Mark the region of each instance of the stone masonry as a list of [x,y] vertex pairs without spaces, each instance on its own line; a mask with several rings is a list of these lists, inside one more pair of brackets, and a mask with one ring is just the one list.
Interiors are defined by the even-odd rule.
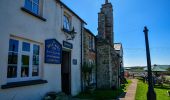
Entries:
[[97,88],[112,88],[110,87],[118,88],[118,71],[119,63],[118,56],[114,49],[113,33],[113,13],[112,4],[107,1],[109,0],[106,0],[105,3],[104,5],[103,3],[101,10],[98,14],[98,34],[96,43],[97,51]]
[[[96,53],[95,49],[96,51],[95,46],[95,36],[89,29],[85,28],[84,27],[83,36],[83,65],[84,63],[88,64],[89,67],[92,67],[92,72],[90,74],[89,78],[90,84],[93,84],[96,88]],[[88,84],[86,80],[85,82],[85,77],[83,74],[83,89],[85,89]]]
[[104,4],[103,3],[101,10],[98,14],[98,34],[100,38],[106,39],[109,43],[113,43],[113,13],[112,4],[107,2]]

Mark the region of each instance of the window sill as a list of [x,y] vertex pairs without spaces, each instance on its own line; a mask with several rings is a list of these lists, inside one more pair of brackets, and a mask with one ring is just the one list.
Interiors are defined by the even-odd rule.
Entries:
[[95,54],[96,51],[92,49],[89,49],[90,52],[94,52]]
[[15,82],[8,83],[6,84],[1,86],[1,89],[5,89],[19,87],[27,86],[41,84],[48,83],[47,80],[29,80],[31,81],[27,81]]
[[46,21],[46,19],[41,16],[40,16],[36,14],[35,14],[29,10],[23,7],[21,7],[21,10],[26,12],[40,19],[44,21]]

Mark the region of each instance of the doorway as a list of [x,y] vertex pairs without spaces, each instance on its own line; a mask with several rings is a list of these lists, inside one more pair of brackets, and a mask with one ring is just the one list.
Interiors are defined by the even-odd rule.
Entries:
[[66,51],[62,51],[62,60],[61,69],[61,73],[62,87],[62,92],[66,93],[68,95],[72,94],[71,93],[71,52]]

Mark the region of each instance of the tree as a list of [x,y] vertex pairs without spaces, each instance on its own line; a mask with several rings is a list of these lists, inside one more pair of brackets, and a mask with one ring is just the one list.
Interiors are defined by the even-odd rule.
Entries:
[[166,69],[168,70],[168,74],[170,74],[170,68]]
[[82,71],[83,75],[83,79],[85,86],[85,88],[89,86],[90,82],[90,75],[92,71],[92,67],[90,67],[88,63],[84,62],[83,64]]

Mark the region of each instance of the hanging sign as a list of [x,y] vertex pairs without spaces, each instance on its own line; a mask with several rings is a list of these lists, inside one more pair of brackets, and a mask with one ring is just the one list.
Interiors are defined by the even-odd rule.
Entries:
[[45,40],[45,63],[54,64],[61,64],[62,49],[62,47],[60,43],[55,39],[47,39],[49,40]]
[[70,42],[63,41],[63,46],[67,48],[72,49],[73,48],[73,44],[69,43]]

